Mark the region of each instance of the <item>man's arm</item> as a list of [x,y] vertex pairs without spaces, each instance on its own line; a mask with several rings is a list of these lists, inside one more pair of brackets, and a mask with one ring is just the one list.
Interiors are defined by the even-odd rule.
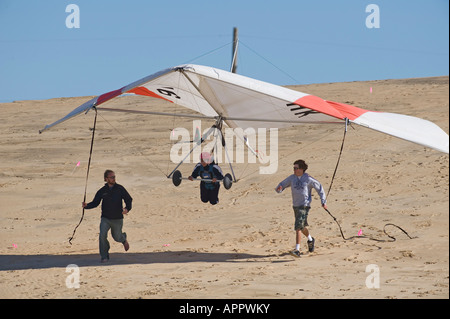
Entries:
[[313,178],[311,178],[312,183],[313,187],[316,191],[318,194],[321,200],[321,203],[325,210],[326,208],[327,210],[326,201],[326,196],[325,191],[323,187],[320,182],[319,182]]
[[281,192],[286,188],[291,186],[291,176],[290,176],[286,178],[286,179],[279,183],[275,189],[277,192]]
[[125,214],[129,212],[132,208],[132,198],[125,188],[123,186],[122,189],[122,197],[125,203],[125,209],[128,211]]
[[224,178],[221,168],[217,165],[213,165],[213,171],[214,177],[218,180],[222,180]]
[[187,177],[192,181],[195,177],[196,179],[199,175],[199,173],[201,165],[199,162],[195,167],[191,175],[192,176]]
[[95,208],[100,204],[102,197],[101,198],[102,190],[101,188],[100,190],[98,190],[92,202],[91,202],[87,204],[83,202],[82,205],[83,208],[87,209],[91,209]]

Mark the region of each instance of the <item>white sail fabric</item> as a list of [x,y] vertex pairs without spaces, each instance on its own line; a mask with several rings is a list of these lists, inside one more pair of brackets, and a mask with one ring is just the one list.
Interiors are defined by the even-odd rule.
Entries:
[[340,103],[324,100],[315,96],[257,80],[233,73],[210,67],[197,65],[183,65],[164,70],[127,85],[120,89],[103,94],[83,104],[59,120],[45,127],[42,132],[60,123],[125,93],[131,93],[164,99],[188,108],[207,116],[220,118],[232,128],[238,127],[245,129],[249,127],[280,128],[307,123],[344,123],[346,119],[353,123],[360,125],[447,153],[449,153],[449,135],[432,122],[414,117],[405,115],[381,112],[375,112]]

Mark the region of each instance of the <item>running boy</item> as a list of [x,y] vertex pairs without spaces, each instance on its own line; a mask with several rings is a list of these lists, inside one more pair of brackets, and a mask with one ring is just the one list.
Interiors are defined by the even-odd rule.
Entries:
[[307,228],[308,224],[307,219],[310,208],[312,198],[311,193],[312,189],[314,188],[320,196],[322,207],[327,210],[326,201],[326,196],[323,188],[319,181],[318,181],[305,172],[308,167],[304,160],[298,160],[294,162],[294,173],[278,184],[275,190],[280,194],[286,187],[291,187],[294,213],[295,217],[296,243],[295,249],[289,253],[296,257],[300,257],[300,250],[301,232],[308,238],[308,251],[313,253],[314,249],[315,239],[310,234]]

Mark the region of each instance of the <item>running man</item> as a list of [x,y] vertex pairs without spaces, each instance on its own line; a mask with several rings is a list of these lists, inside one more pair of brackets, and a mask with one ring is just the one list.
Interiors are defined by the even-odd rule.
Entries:
[[[128,214],[132,207],[132,198],[124,187],[116,183],[116,177],[114,171],[110,170],[106,170],[104,173],[104,179],[106,183],[102,188],[98,190],[92,202],[86,204],[84,201],[81,206],[86,209],[92,209],[98,206],[102,202],[102,210],[100,226],[99,241],[99,247],[101,258],[101,262],[104,263],[109,260],[109,253],[110,245],[107,239],[108,232],[111,228],[111,233],[114,240],[123,244],[125,251],[129,249],[126,233],[122,231],[124,215]],[[125,203],[125,207],[123,207],[123,200]]]

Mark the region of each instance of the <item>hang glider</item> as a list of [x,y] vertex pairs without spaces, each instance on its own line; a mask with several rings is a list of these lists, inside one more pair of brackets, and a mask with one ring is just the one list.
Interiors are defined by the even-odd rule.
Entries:
[[81,113],[86,113],[91,109],[149,114],[168,114],[141,110],[127,110],[99,107],[104,103],[124,94],[133,94],[162,99],[186,107],[202,115],[185,115],[190,117],[208,118],[225,122],[229,127],[234,128],[240,127],[244,130],[251,127],[272,128],[280,128],[309,123],[353,123],[440,151],[449,154],[449,135],[439,127],[430,121],[406,115],[392,113],[371,111],[346,104],[324,100],[319,97],[257,80],[237,74],[206,66],[188,64],[166,69],[151,75],[118,89],[93,98],[75,109],[64,117],[47,126],[39,132],[41,133]]

